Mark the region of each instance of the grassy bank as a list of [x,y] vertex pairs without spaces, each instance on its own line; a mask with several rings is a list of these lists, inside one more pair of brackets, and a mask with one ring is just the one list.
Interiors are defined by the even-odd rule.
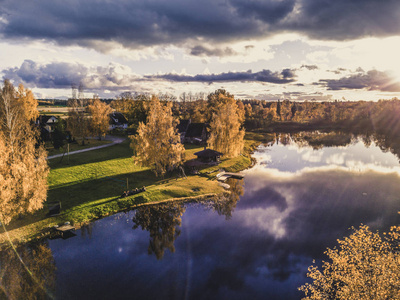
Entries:
[[[269,136],[247,132],[243,154],[233,159],[225,159],[217,166],[205,167],[196,175],[181,176],[178,172],[170,174],[163,178],[156,177],[149,169],[134,164],[131,157],[132,153],[128,141],[110,147],[82,153],[70,156],[69,163],[66,159],[62,161],[55,159],[49,161],[51,171],[48,179],[49,189],[47,202],[61,201],[62,212],[59,216],[53,217],[46,216],[47,206],[33,215],[27,216],[22,219],[12,222],[7,229],[13,241],[25,241],[41,234],[46,234],[46,229],[58,224],[68,221],[78,226],[83,223],[140,205],[174,199],[180,199],[187,198],[192,199],[222,193],[223,189],[214,178],[221,167],[227,171],[236,172],[251,166],[252,162],[250,153],[262,142],[267,140]],[[200,151],[203,147],[192,145],[186,145],[186,161],[195,158],[194,153]],[[120,198],[121,194],[128,189],[140,188],[146,186],[146,191],[126,198]],[[2,232],[0,236],[0,244],[6,242],[6,235]]]

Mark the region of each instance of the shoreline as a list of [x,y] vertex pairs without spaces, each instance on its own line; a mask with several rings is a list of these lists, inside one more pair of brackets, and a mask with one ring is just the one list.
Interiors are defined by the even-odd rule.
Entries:
[[[76,229],[80,229],[84,225],[96,220],[110,216],[121,212],[135,209],[141,206],[180,201],[184,202],[193,201],[199,201],[215,197],[226,192],[221,190],[219,193],[208,192],[206,190],[201,194],[192,196],[188,195],[180,197],[169,197],[164,199],[152,201],[140,202],[145,200],[141,194],[126,198],[114,197],[103,203],[88,207],[76,208],[77,214],[80,212],[86,213],[84,221],[77,218],[73,218],[75,212],[73,209],[60,215],[51,217],[44,215],[44,208],[36,214],[42,217],[37,221],[27,225],[18,227],[7,231],[10,236],[12,243],[17,244],[27,243],[34,240],[48,237],[53,230],[53,226],[69,222],[74,225]],[[263,142],[267,141],[267,135],[251,132],[247,133],[246,145],[240,158],[242,159],[230,166],[229,169],[236,172],[245,170],[254,166],[255,160],[252,155],[257,147]],[[7,233],[1,228],[0,239],[0,249],[9,246],[9,241],[7,237]],[[164,187],[166,183],[159,183],[155,188]],[[175,179],[172,178],[165,181],[168,182]],[[208,180],[214,181],[209,175]],[[244,160],[249,157],[248,163]],[[204,173],[200,176],[207,176]]]

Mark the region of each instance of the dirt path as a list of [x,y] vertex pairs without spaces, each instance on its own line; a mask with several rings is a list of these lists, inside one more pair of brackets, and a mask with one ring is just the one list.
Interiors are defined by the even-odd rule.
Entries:
[[[112,142],[112,143],[94,147],[69,152],[69,155],[85,152],[103,148],[113,146],[113,145],[122,143],[125,139],[125,138],[116,136],[106,135],[105,140],[113,141]],[[60,153],[62,154],[51,155],[53,156],[48,156],[47,159],[51,159],[61,157],[65,154]]]

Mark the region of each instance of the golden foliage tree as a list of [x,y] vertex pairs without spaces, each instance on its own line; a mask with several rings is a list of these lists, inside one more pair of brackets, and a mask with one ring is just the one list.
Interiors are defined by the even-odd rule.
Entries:
[[343,240],[338,240],[339,244],[339,249],[329,249],[325,252],[330,259],[330,262],[323,262],[322,272],[315,266],[310,266],[308,276],[313,279],[313,283],[304,285],[298,289],[305,292],[306,298],[311,300],[318,299],[334,299],[353,300],[364,299],[369,300],[392,299],[390,300],[400,299],[400,228],[393,227],[389,233],[384,234],[384,239],[377,233],[371,232],[367,226],[363,225],[351,235]]
[[143,165],[149,167],[154,171],[156,175],[164,175],[168,171],[178,167],[182,162],[185,149],[180,142],[180,136],[176,129],[177,121],[173,117],[171,109],[172,104],[169,102],[162,104],[156,96],[153,96],[149,106],[149,111],[146,124],[140,122],[136,136],[131,136],[132,141],[131,146],[134,150],[136,160]]
[[88,107],[89,112],[91,116],[90,123],[91,130],[94,135],[99,137],[99,139],[106,134],[109,129],[109,121],[110,117],[109,116],[112,112],[111,107],[97,98],[96,97]]
[[243,148],[245,131],[242,127],[242,123],[244,120],[244,107],[241,111],[232,95],[219,93],[218,95],[212,94],[215,99],[213,108],[213,112],[210,124],[210,136],[208,142],[208,146],[213,149],[222,153],[227,157],[235,157],[239,155]]
[[37,138],[38,132],[33,126],[33,122],[37,115],[37,101],[35,100],[31,91],[25,89],[21,84],[17,91],[10,82],[6,80],[3,88],[0,93],[0,217],[5,224],[8,224],[12,218],[25,213],[30,213],[43,207],[43,203],[46,199],[47,195],[47,176],[49,171],[46,158],[47,154],[43,146],[37,144]]

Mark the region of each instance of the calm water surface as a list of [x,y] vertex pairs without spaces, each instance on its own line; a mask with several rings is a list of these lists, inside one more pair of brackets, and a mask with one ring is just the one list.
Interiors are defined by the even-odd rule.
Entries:
[[61,239],[47,241],[56,265],[55,298],[60,299],[300,299],[303,295],[296,289],[307,281],[306,272],[313,259],[324,259],[323,253],[326,248],[335,246],[336,240],[350,233],[349,228],[363,223],[380,230],[386,230],[392,225],[399,224],[400,196],[400,170],[398,158],[389,152],[384,153],[373,143],[367,148],[361,140],[355,139],[350,145],[339,147],[323,147],[315,150],[308,146],[302,147],[287,138],[283,143],[261,146],[255,154],[258,163],[251,169],[246,171],[244,182],[233,183],[238,193],[244,192],[239,201],[234,196],[219,203],[195,204],[178,204],[149,207],[113,216],[97,221],[77,232],[77,236],[66,240]]

